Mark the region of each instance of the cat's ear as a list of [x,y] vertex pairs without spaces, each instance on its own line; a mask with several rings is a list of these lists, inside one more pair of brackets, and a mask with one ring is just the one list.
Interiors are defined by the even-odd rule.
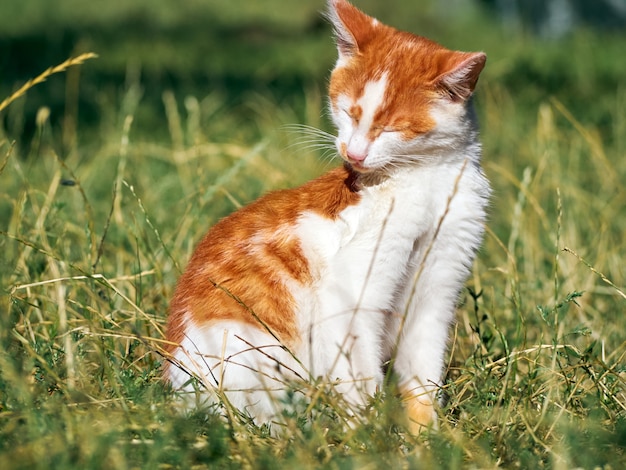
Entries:
[[374,32],[375,27],[379,24],[378,21],[362,12],[347,1],[343,0],[328,0],[328,6],[327,17],[333,26],[340,60],[345,60],[354,57],[359,51],[371,38]]
[[437,79],[438,84],[450,97],[453,101],[458,102],[465,101],[470,97],[474,90],[480,74],[484,67],[486,62],[486,56],[483,52],[468,53],[455,52],[447,64],[447,71],[440,75]]

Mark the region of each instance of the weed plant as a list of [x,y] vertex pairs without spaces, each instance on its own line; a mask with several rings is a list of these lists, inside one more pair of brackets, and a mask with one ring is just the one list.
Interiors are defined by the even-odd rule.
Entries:
[[[523,101],[524,93],[506,84],[506,61],[496,59],[481,83],[477,101],[485,150],[484,164],[495,190],[485,243],[462,296],[452,336],[438,429],[416,436],[408,435],[401,405],[391,386],[376,396],[356,427],[344,426],[342,399],[322,384],[310,384],[305,400],[296,399],[278,435],[223,406],[183,413],[177,406],[176,396],[160,378],[167,305],[176,281],[199,238],[215,221],[270,189],[296,185],[336,164],[295,131],[285,132],[285,124],[298,123],[325,129],[322,92],[312,85],[296,105],[275,102],[269,94],[251,94],[234,110],[219,93],[183,96],[165,90],[159,116],[167,135],[134,132],[142,112],[140,82],[130,80],[120,101],[103,105],[101,128],[84,136],[57,132],[44,102],[40,106],[33,141],[26,142],[1,131],[0,142],[0,468],[383,468],[623,468],[626,463],[626,299],[624,276],[626,217],[626,92],[623,87],[595,88],[596,98],[587,102],[589,114],[555,97]],[[601,126],[587,116],[605,116]],[[587,54],[602,46],[598,38]]]

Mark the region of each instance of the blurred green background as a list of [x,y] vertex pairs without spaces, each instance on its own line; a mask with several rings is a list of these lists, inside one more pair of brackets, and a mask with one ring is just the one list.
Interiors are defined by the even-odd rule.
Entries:
[[[227,105],[236,107],[248,92],[268,93],[277,100],[298,100],[307,87],[322,88],[335,56],[328,27],[320,13],[325,7],[324,0],[116,0],[89,2],[78,0],[6,0],[0,3],[0,96],[6,96],[29,78],[75,54],[93,50],[100,58],[66,76],[52,77],[46,85],[37,87],[9,113],[2,116],[8,137],[18,139],[32,135],[37,111],[43,104],[52,110],[51,119],[57,130],[64,125],[99,126],[106,117],[106,109],[117,107],[131,81],[141,83],[143,112],[133,128],[152,132],[164,121],[153,117],[162,111],[161,95],[164,90],[174,90],[177,96],[193,95],[199,98],[217,92],[225,96]],[[433,38],[452,48],[487,51],[490,60],[484,80],[493,80],[521,94],[519,102],[532,106],[549,96],[557,96],[573,111],[589,109],[584,102],[595,99],[597,89],[617,89],[624,78],[623,51],[623,28],[626,17],[625,0],[423,0],[418,2],[403,0],[361,0],[357,5],[372,15],[384,18],[389,24]],[[597,42],[588,40],[590,34],[606,36],[603,49],[581,54],[580,49],[596,47]],[[606,124],[610,117],[590,114],[589,121]]]

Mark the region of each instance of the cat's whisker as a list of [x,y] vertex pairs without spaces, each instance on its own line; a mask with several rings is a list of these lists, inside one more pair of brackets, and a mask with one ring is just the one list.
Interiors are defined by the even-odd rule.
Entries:
[[286,147],[289,149],[297,149],[301,152],[311,151],[320,152],[324,155],[328,152],[336,152],[335,141],[335,136],[311,126],[300,124],[294,124],[285,126],[288,130],[292,130],[301,134],[302,135]]
[[296,140],[301,140],[306,139],[318,141],[330,142],[334,142],[336,138],[334,135],[326,133],[322,131],[318,132],[306,131],[298,131],[297,134]]
[[324,152],[321,156],[321,160],[324,164],[323,168],[328,169],[333,163],[337,158],[337,154],[335,150],[333,148],[331,152],[330,148],[328,151]]
[[328,147],[327,147],[322,154],[322,157],[326,157],[329,156],[332,158],[334,158],[338,156],[337,150],[336,147],[332,146]]
[[326,144],[320,143],[311,143],[302,145],[301,143],[295,143],[288,146],[286,150],[290,150],[295,148],[302,152],[309,151],[320,151],[324,152],[329,151],[335,151],[334,146],[330,146]]
[[286,130],[290,132],[298,132],[304,134],[315,135],[325,137],[330,139],[334,139],[335,137],[334,135],[328,132],[322,130],[313,126],[302,124],[290,124],[282,127]]
[[322,145],[330,147],[335,147],[334,140],[325,139],[317,137],[303,137],[300,139],[296,139],[291,145],[313,144]]
[[330,120],[332,120],[332,113],[330,103],[328,103],[328,105],[323,108],[321,114],[321,116],[326,118]]
[[306,139],[302,138],[304,139],[294,141],[291,145],[304,144],[317,144],[321,145],[332,146],[334,147],[334,142],[328,141],[322,140],[324,139],[314,138]]

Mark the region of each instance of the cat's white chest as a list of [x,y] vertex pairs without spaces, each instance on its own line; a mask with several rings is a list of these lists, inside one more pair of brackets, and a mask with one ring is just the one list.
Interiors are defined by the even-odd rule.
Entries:
[[[458,168],[421,168],[408,171],[399,177],[377,186],[364,188],[360,202],[343,210],[336,219],[332,220],[314,213],[305,213],[299,218],[296,230],[299,237],[302,250],[307,259],[313,278],[318,280],[315,286],[316,291],[340,292],[341,301],[336,301],[336,308],[367,308],[381,310],[390,308],[393,299],[419,254],[433,238],[439,225],[445,223],[447,230],[442,231],[440,237],[468,237],[480,241],[485,200],[476,190],[476,183],[482,176],[475,171],[459,165]],[[442,240],[454,245],[455,240]]]
[[316,292],[322,292],[336,298],[333,305],[327,307],[339,311],[357,308],[372,308],[378,310],[388,308],[397,285],[405,274],[416,240],[430,229],[434,219],[432,199],[442,197],[430,191],[429,175],[409,177],[362,189],[362,200],[358,204],[345,208],[334,221],[314,213],[304,213],[298,220],[297,231],[301,245],[316,283],[314,287]]
[[[459,166],[455,168],[424,168],[416,169],[384,184],[363,189],[360,202],[343,210],[335,220],[313,213],[305,213],[299,218],[296,229],[302,250],[307,259],[314,280],[312,284],[297,289],[298,315],[302,336],[309,340],[301,352],[314,370],[324,370],[332,364],[337,351],[327,345],[340,345],[341,350],[350,350],[347,344],[352,338],[372,348],[372,354],[364,352],[349,354],[352,361],[363,361],[355,368],[370,371],[367,361],[382,357],[388,340],[383,333],[389,326],[389,316],[403,312],[410,301],[407,292],[412,291],[410,285],[422,262],[428,267],[426,271],[433,280],[438,279],[464,277],[481,238],[485,199],[479,190],[483,183],[480,171]],[[443,318],[449,318],[451,310],[448,305],[441,313]],[[452,292],[446,302],[453,302],[456,294]],[[436,275],[433,269],[444,270]],[[428,249],[435,240],[434,250]]]

